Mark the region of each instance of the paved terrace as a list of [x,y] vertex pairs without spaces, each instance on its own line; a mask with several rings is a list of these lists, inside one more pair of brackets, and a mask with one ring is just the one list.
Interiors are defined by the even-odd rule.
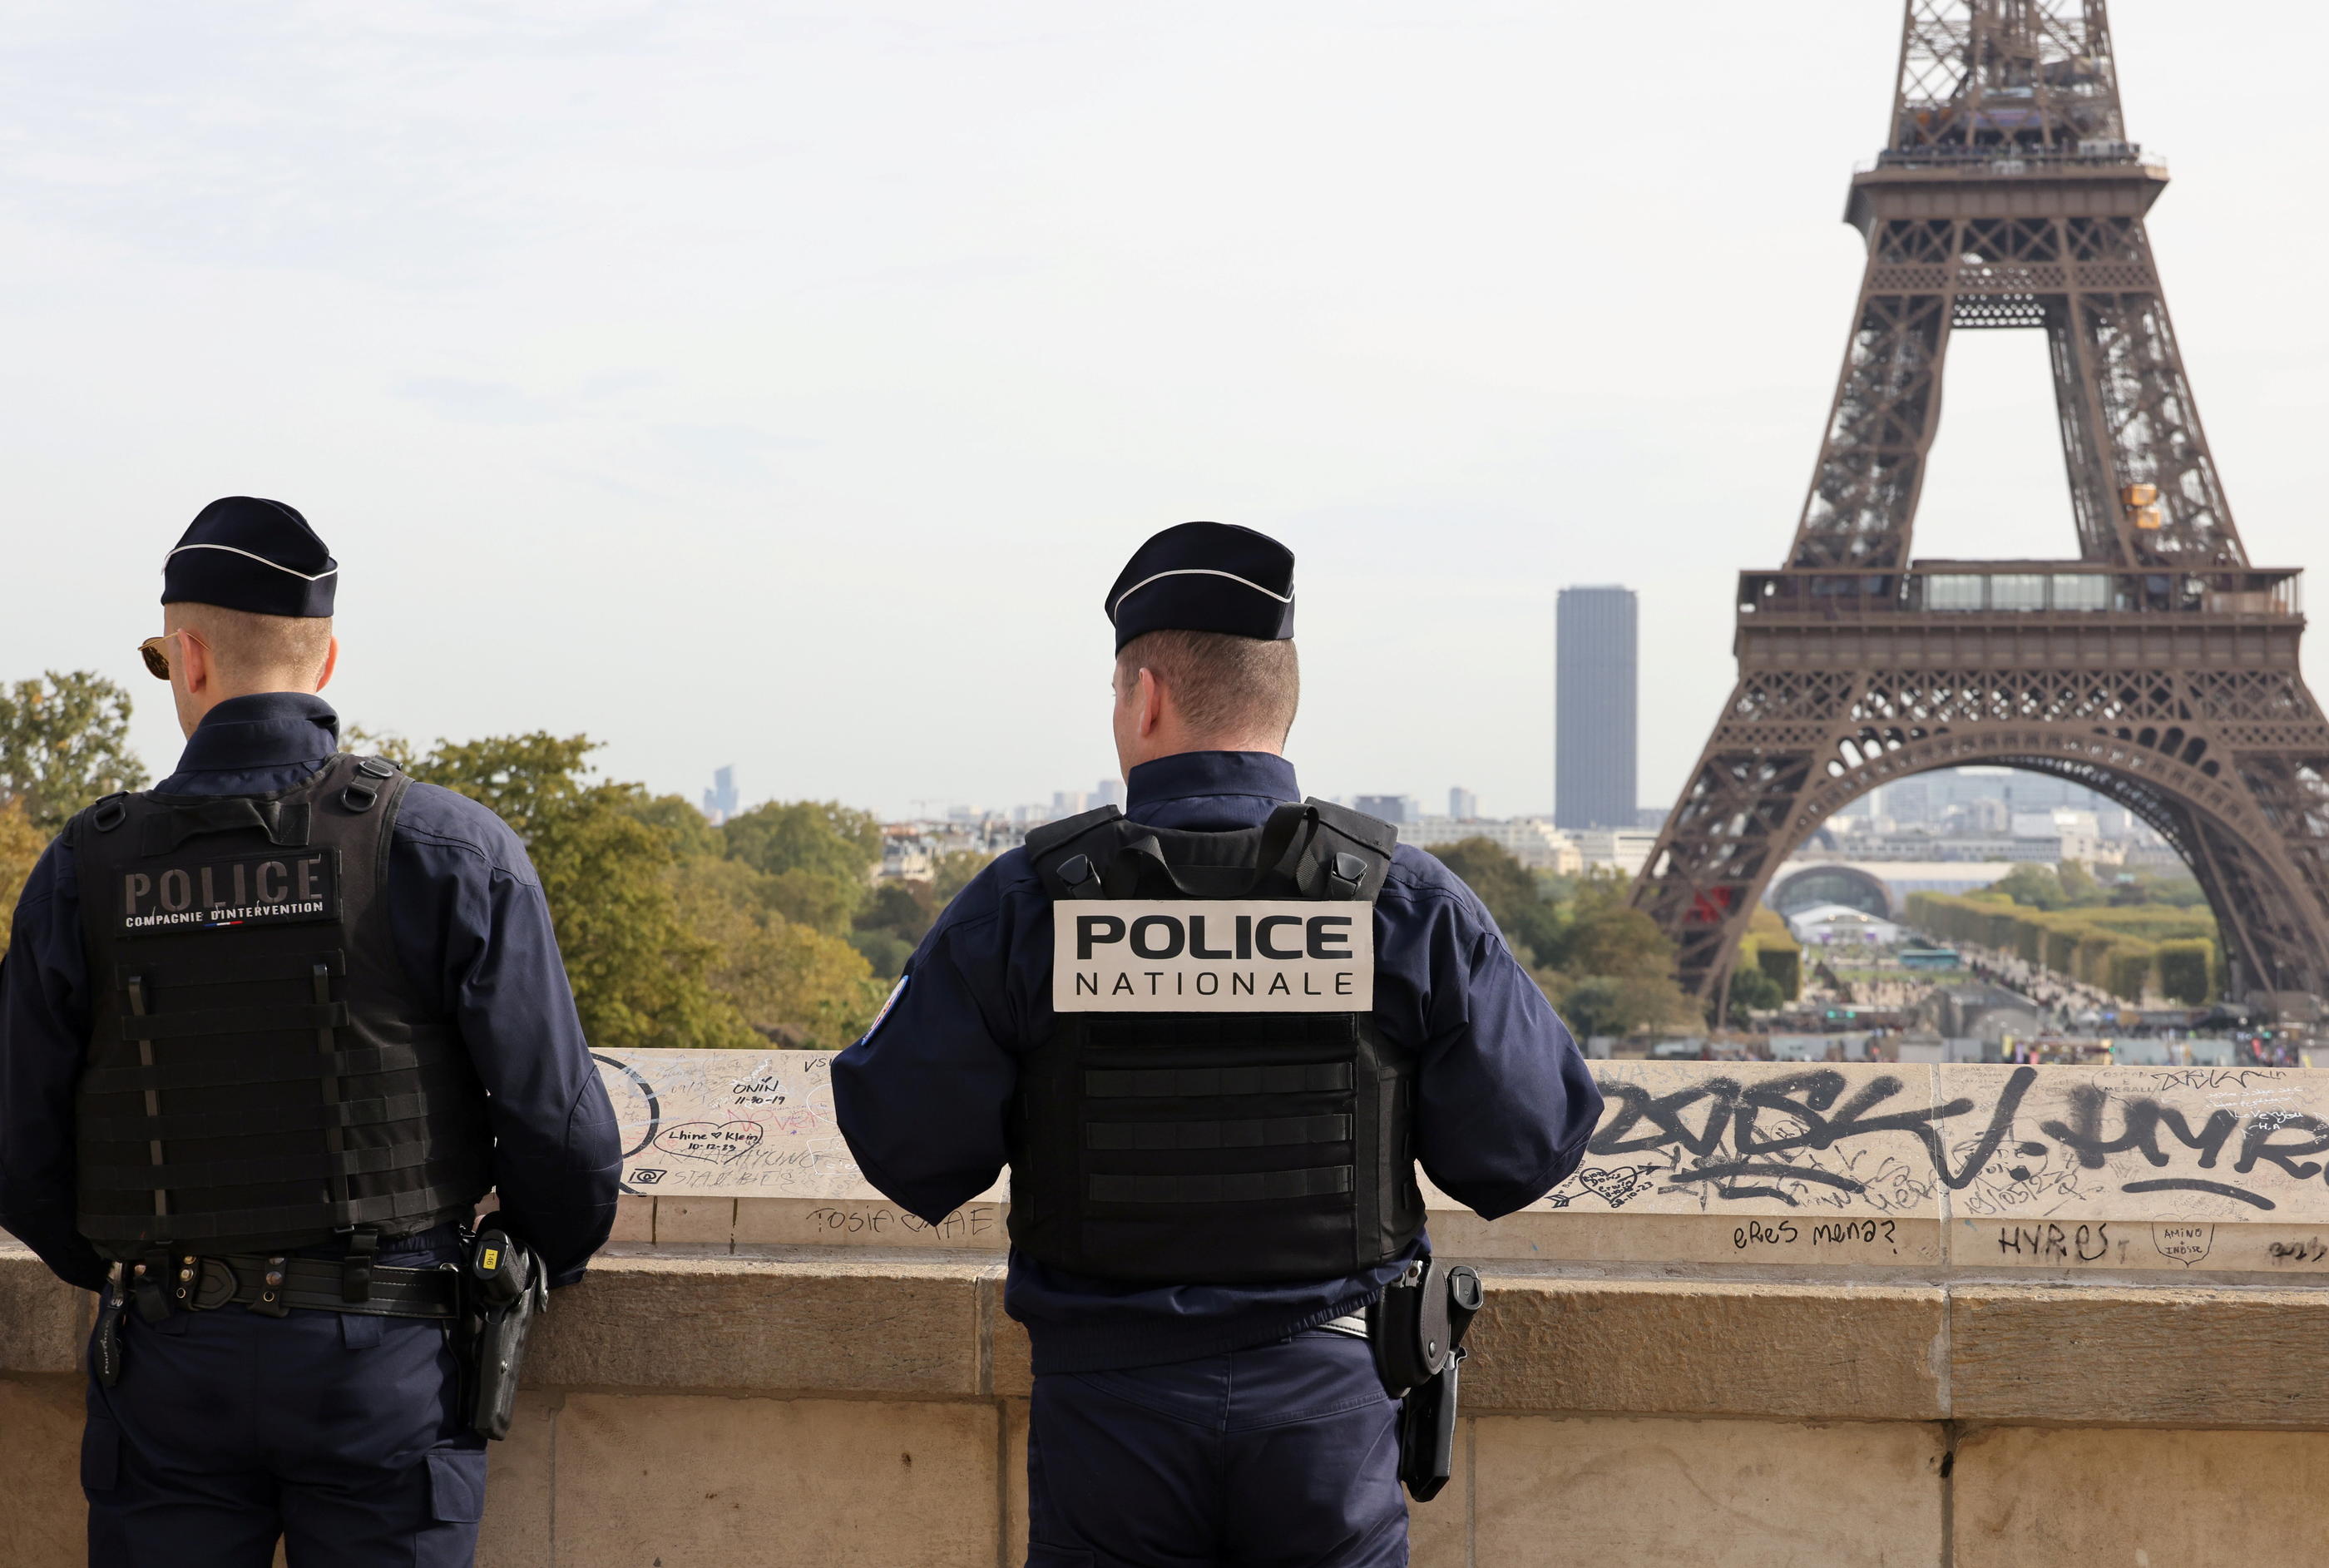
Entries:
[[[1478,1262],[1490,1295],[1473,1337],[1457,1480],[1413,1519],[1419,1568],[1533,1564],[1885,1565],[2314,1563],[2329,1549],[2329,1073],[2265,1070],[1608,1063],[1596,1063],[1611,1103],[1584,1170],[1543,1203],[1492,1225],[1438,1203],[1431,1228],[1440,1252]],[[985,1568],[1021,1561],[1027,1346],[1001,1309],[1004,1204],[998,1190],[930,1227],[871,1194],[833,1130],[824,1055],[658,1053],[601,1059],[630,1130],[618,1239],[585,1284],[555,1299],[512,1440],[495,1447],[482,1563],[495,1568],[778,1563]],[[21,1252],[0,1252],[0,1563],[21,1568],[79,1563],[78,1364],[90,1305]]]

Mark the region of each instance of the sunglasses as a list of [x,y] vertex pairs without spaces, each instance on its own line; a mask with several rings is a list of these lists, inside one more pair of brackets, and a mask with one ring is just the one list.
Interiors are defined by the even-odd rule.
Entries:
[[172,671],[167,645],[172,638],[184,637],[193,639],[194,634],[183,630],[147,638],[139,644],[137,650],[149,672],[157,679],[169,680]]

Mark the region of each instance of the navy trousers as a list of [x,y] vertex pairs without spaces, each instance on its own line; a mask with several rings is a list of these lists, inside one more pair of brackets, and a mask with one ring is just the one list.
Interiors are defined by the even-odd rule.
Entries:
[[1397,1478],[1396,1405],[1385,1395],[1364,1341],[1315,1329],[1250,1351],[1129,1371],[1039,1375],[1033,1386],[1029,1447],[1030,1568],[1401,1568],[1408,1563],[1406,1507]]
[[[279,1536],[291,1568],[467,1568],[473,1561],[486,1477],[484,1440],[462,1428],[456,1412],[455,1366],[444,1329],[433,1322],[301,1310],[278,1319],[231,1306],[149,1324],[124,1312],[122,1377],[111,1390],[90,1382],[81,1461],[92,1568],[269,1568]],[[417,1252],[409,1242],[381,1260],[410,1268],[453,1259],[448,1242]]]

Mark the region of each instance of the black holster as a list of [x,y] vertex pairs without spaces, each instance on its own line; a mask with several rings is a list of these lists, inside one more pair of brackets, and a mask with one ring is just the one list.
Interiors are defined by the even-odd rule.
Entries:
[[98,1384],[108,1389],[118,1386],[122,1370],[121,1317],[127,1304],[125,1281],[128,1265],[117,1261],[110,1265],[107,1287],[102,1294],[95,1332],[91,1341],[90,1369]]
[[1414,1261],[1368,1310],[1369,1341],[1386,1392],[1402,1403],[1399,1416],[1400,1478],[1415,1502],[1429,1501],[1438,1494],[1451,1475],[1461,1362],[1467,1358],[1462,1342],[1483,1300],[1481,1282],[1475,1269],[1427,1258]]
[[525,1346],[534,1319],[546,1310],[547,1280],[539,1257],[524,1242],[490,1227],[467,1240],[463,1259],[462,1368],[464,1374],[463,1416],[471,1429],[489,1440],[506,1438],[512,1424]]

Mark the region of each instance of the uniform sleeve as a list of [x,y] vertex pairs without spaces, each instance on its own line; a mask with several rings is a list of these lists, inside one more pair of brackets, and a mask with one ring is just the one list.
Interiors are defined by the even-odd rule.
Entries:
[[1485,916],[1452,902],[1433,932],[1427,1019],[1430,1033],[1423,1053],[1416,1110],[1416,1148],[1424,1170],[1435,1185],[1488,1220],[1511,1213],[1542,1196],[1575,1171],[1601,1110],[1601,1097],[1570,1034]]
[[1019,1072],[1001,981],[1009,959],[990,883],[974,883],[957,902],[980,912],[942,919],[910,963],[886,1011],[866,1035],[834,1058],[832,1079],[837,1121],[863,1175],[885,1195],[933,1224],[995,1183],[1007,1160],[1007,1119]]
[[71,848],[61,840],[52,844],[34,868],[16,907],[8,954],[0,963],[0,1226],[33,1249],[57,1276],[76,1286],[97,1290],[105,1283],[106,1265],[76,1227],[73,1097],[86,1051],[91,1009],[80,934],[77,883]]
[[542,891],[516,838],[498,823],[492,855],[472,844],[400,828],[391,865],[391,897],[401,956],[417,985],[435,983],[440,1006],[452,1017],[486,1091],[495,1141],[494,1173],[503,1223],[542,1254],[554,1288],[574,1283],[611,1231],[617,1199],[619,1146],[613,1111],[585,1041]]

